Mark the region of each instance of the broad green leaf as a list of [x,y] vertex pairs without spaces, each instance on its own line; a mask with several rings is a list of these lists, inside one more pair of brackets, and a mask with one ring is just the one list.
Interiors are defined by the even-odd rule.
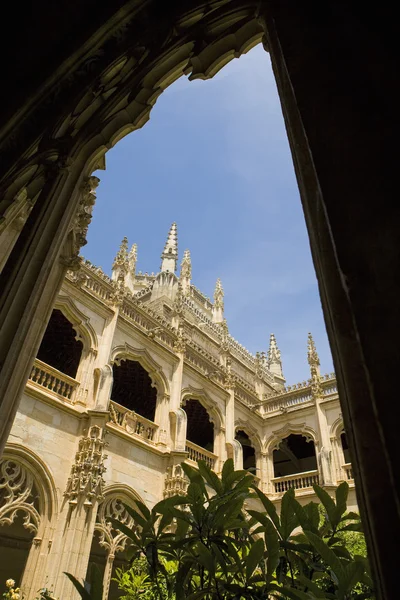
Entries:
[[90,571],[90,584],[91,588],[90,591],[90,595],[92,600],[102,600],[103,596],[103,577],[101,572],[99,568],[96,564],[92,564]]
[[[151,516],[151,512],[150,511],[145,504],[138,500],[135,500],[135,503],[137,507],[142,514],[145,519],[149,520]],[[124,505],[127,510],[128,510],[128,506]]]
[[267,572],[266,577],[267,583],[270,583],[279,562],[280,548],[278,532],[270,520],[267,520],[265,528],[265,542],[267,553]]
[[129,515],[131,516],[136,523],[142,527],[145,527],[148,523],[150,517],[150,513],[148,518],[146,518],[139,512],[130,506],[126,504],[124,504],[124,506]]
[[318,503],[312,501],[303,506],[303,509],[307,516],[313,527],[312,529],[308,529],[314,531],[314,527],[317,531],[319,527],[320,517],[320,516],[318,508]]
[[299,524],[299,522],[296,514],[294,511],[293,503],[294,495],[295,494],[294,489],[289,489],[284,495],[281,502],[281,511],[280,515],[281,529],[281,534],[283,539],[286,540],[289,538],[293,531]]
[[365,571],[364,566],[361,562],[355,561],[347,564],[344,569],[344,574],[343,578],[339,580],[339,587],[340,591],[344,594],[348,594],[357,583],[359,582]]
[[271,520],[275,526],[280,534],[281,529],[279,517],[277,513],[275,505],[271,502],[263,492],[256,487],[252,487],[261,501],[263,505]]
[[246,580],[249,581],[255,569],[260,562],[263,558],[264,550],[264,542],[261,538],[252,543],[252,545],[246,560]]
[[330,547],[319,537],[313,533],[309,531],[303,531],[315,549],[325,562],[332,570],[335,574],[339,582],[344,579],[344,568],[340,560]]
[[361,522],[356,522],[358,523],[351,523],[349,524],[339,528],[338,531],[338,532],[347,531],[353,531],[362,533],[364,531],[363,530]]
[[347,502],[349,490],[349,486],[347,482],[342,482],[337,488],[335,493],[336,501],[336,517],[338,524],[341,518],[347,510]]
[[[289,503],[291,503],[293,510],[296,515],[298,522],[304,531],[306,529],[316,534],[318,533],[318,526],[319,525],[315,526],[315,517],[313,513],[309,510],[309,512],[304,509],[300,504],[294,497],[289,497]],[[310,519],[309,514],[311,517]]]
[[234,461],[230,458],[225,461],[222,469],[221,478],[222,484],[225,484],[227,477],[235,472],[234,469]]
[[114,528],[122,533],[123,533],[131,540],[136,544],[137,544],[139,540],[138,536],[135,531],[119,521],[119,520],[112,518],[109,519],[109,520]]
[[198,460],[198,468],[200,473],[205,480],[212,489],[218,494],[222,494],[223,490],[222,483],[218,477],[203,460]]
[[92,600],[91,596],[89,592],[72,574],[64,572],[64,573],[70,580],[79,594],[82,600]]
[[336,509],[336,505],[334,501],[328,493],[322,488],[315,483],[313,487],[316,494],[325,508],[330,524],[334,530],[336,528],[339,522],[337,518]]
[[307,577],[301,574],[299,574],[296,579],[305,587],[309,589],[315,597],[316,598],[322,598],[322,599],[326,598],[325,593],[325,591],[318,586],[315,582],[311,580]]
[[310,594],[300,590],[291,587],[291,588],[284,586],[277,588],[279,587],[273,588],[280,592],[282,598],[282,596],[285,598],[289,598],[292,600],[312,600],[313,596],[310,596]]

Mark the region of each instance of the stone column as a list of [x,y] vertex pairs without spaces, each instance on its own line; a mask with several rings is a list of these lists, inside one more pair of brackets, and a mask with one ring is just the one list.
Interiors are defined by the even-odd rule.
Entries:
[[113,313],[111,317],[105,324],[99,347],[98,354],[94,371],[93,401],[92,405],[98,410],[108,410],[113,381],[113,370],[110,361],[110,356],[119,314],[119,306],[117,303],[113,308]]
[[105,445],[104,438],[108,413],[99,411],[89,411],[88,423],[83,435],[79,441],[78,448],[67,484],[54,538],[54,547],[52,561],[53,566],[49,579],[54,586],[54,596],[66,600],[73,600],[79,597],[73,586],[64,573],[71,573],[79,580],[85,579],[88,565],[98,506],[103,499],[103,489],[104,485],[103,474],[105,470],[104,461],[107,457],[104,452]]
[[175,343],[175,348],[179,361],[174,370],[171,383],[171,392],[169,413],[170,417],[170,437],[173,442],[173,449],[181,452],[185,451],[187,421],[185,412],[181,407],[182,380],[183,378],[184,358],[186,345],[182,326],[179,326],[177,336]]
[[66,165],[49,169],[43,179],[43,188],[13,249],[0,275],[0,404],[0,453],[7,440],[23,390],[27,380],[56,298],[67,270],[77,268],[80,263],[78,256],[80,247],[86,241],[85,236],[91,217],[90,211],[94,203],[92,191],[96,178],[89,178],[79,188],[77,175],[70,176]]

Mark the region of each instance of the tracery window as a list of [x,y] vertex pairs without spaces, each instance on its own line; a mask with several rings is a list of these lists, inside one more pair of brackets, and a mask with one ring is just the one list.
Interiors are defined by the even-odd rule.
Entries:
[[117,584],[113,579],[115,576],[115,572],[118,567],[128,567],[129,563],[125,551],[129,544],[128,538],[122,533],[114,528],[111,523],[111,519],[116,519],[128,527],[134,527],[134,522],[124,505],[124,500],[117,496],[112,495],[106,499],[99,507],[97,515],[86,578],[90,582],[90,572],[92,564],[96,564],[99,568],[103,575],[103,587],[104,585],[103,597],[108,597],[108,600],[113,600],[119,598],[121,594]]
[[21,582],[31,546],[34,539],[38,532],[41,520],[41,510],[39,494],[32,475],[22,464],[10,459],[0,461],[0,557],[0,581],[4,582],[9,578],[14,579],[19,587]]

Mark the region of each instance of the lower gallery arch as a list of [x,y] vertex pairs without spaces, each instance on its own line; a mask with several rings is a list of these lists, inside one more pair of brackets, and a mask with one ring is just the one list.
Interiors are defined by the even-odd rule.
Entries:
[[22,587],[22,592],[27,595],[31,592],[37,578],[41,576],[46,558],[46,548],[51,538],[53,524],[52,518],[56,509],[56,493],[51,475],[38,457],[28,450],[16,444],[8,444],[0,463],[0,581],[4,583],[9,578],[14,579],[18,587]]
[[127,486],[121,485],[117,486],[110,486],[105,492],[104,501],[99,505],[89,559],[86,580],[90,584],[92,566],[96,564],[103,576],[103,598],[110,600],[115,600],[121,596],[117,582],[113,581],[118,568],[129,568],[129,562],[126,552],[129,542],[127,537],[111,525],[110,518],[116,519],[128,527],[135,527],[134,521],[126,509],[124,505],[128,505],[137,510],[136,500],[143,502],[136,492]]

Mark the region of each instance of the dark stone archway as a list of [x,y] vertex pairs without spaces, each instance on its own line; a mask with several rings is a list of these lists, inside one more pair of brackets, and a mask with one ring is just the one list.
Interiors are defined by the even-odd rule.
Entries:
[[257,3],[236,1],[163,3],[156,0],[121,0],[103,7],[89,0],[75,4],[61,0],[56,9],[39,0],[34,11],[20,11],[18,4],[10,5],[9,23],[16,23],[14,36],[2,38],[4,56],[10,57],[2,73],[3,105],[0,123],[1,166],[0,177],[0,215],[5,215],[18,191],[24,188],[34,206],[0,277],[0,421],[3,425],[1,446],[5,441],[67,265],[74,265],[76,247],[71,231],[85,178],[98,164],[104,151],[126,133],[144,124],[155,100],[179,69],[207,78],[226,57],[237,55],[261,30],[257,17],[262,17],[281,100],[298,179],[327,328],[333,354],[346,431],[353,461],[359,501],[381,598],[397,597],[396,542],[400,535],[400,464],[392,397],[397,384],[399,314],[397,274],[400,266],[398,247],[399,204],[393,201],[398,187],[396,161],[397,133],[392,125],[397,121],[397,39],[391,4],[384,0],[374,12],[354,2],[322,2],[294,3],[289,0],[272,0]]
[[59,309],[54,309],[51,316],[38,351],[37,358],[43,362],[55,368],[61,372],[75,379],[77,373],[82,354],[83,346],[82,342],[76,339],[76,332],[72,325]]

